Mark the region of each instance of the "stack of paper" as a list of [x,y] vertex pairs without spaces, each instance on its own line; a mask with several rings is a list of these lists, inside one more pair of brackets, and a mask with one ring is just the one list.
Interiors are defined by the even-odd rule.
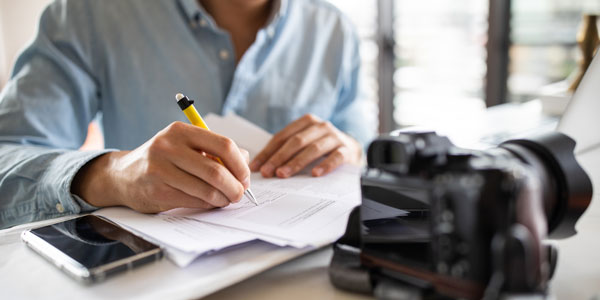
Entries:
[[[264,178],[258,173],[252,174],[252,189],[260,205],[256,206],[245,197],[238,203],[220,209],[210,210],[178,209],[155,215],[141,214],[125,208],[109,208],[95,212],[119,224],[164,247],[167,251],[168,257],[180,266],[185,266],[200,255],[257,239],[281,246],[302,247],[320,247],[333,241],[343,234],[349,212],[360,202],[359,168],[352,166],[343,166],[328,175],[316,178],[307,173],[285,179],[271,178]],[[247,149],[252,157],[258,153],[270,139],[271,135],[258,127],[235,115],[223,117],[208,115],[206,121],[213,131],[230,137],[241,147]]]

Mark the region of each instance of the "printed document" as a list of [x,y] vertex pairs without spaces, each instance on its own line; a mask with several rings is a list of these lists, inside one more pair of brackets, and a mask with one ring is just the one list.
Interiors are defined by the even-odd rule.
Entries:
[[305,246],[320,246],[321,241],[313,239],[315,235],[329,235],[331,239],[335,239],[342,233],[344,228],[333,228],[328,225],[338,218],[346,218],[350,210],[360,203],[359,172],[356,167],[344,166],[325,177],[315,178],[307,174],[302,174],[286,179],[264,178],[259,174],[253,174],[252,181],[252,189],[260,205],[256,206],[245,197],[239,202],[218,210],[204,211],[196,211],[189,209],[178,209],[165,213],[174,216],[185,217],[213,224],[225,226],[288,241],[290,245]]
[[[289,246],[298,248],[323,246],[334,241],[344,233],[347,218],[352,208],[360,204],[360,171],[358,167],[346,165],[341,167],[329,174],[321,177],[312,177],[308,171],[287,179],[271,178],[264,178],[258,173],[252,174],[251,188],[260,205],[256,206],[245,197],[239,202],[220,209],[207,210],[189,209],[177,209],[158,214],[142,214],[126,208],[109,208],[98,210],[95,214],[103,216],[164,247],[169,257],[179,266],[185,266],[200,255],[258,239],[280,246]],[[209,115],[204,119],[213,131],[231,138],[241,147],[249,151],[251,158],[255,156],[271,138],[270,134],[253,124],[235,115],[224,116]]]

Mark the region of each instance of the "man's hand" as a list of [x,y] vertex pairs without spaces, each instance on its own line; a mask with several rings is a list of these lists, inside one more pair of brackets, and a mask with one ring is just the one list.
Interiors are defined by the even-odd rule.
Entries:
[[264,177],[271,177],[275,175],[281,178],[287,178],[297,173],[314,161],[326,155],[326,158],[311,170],[313,176],[325,175],[344,163],[359,163],[362,153],[361,145],[355,140],[339,130],[329,122],[323,121],[311,114],[307,114],[285,127],[272,138],[267,145],[256,157],[249,166],[252,171],[260,171]]
[[[247,151],[239,149],[232,140],[201,128],[175,121],[144,144],[132,151],[121,151],[109,153],[101,156],[85,165],[75,176],[71,189],[73,193],[79,196],[92,205],[101,207],[124,205],[141,212],[153,213],[181,207],[207,209],[226,206],[230,203],[239,201],[250,184],[250,171],[248,165]],[[225,166],[206,156],[220,157]]]

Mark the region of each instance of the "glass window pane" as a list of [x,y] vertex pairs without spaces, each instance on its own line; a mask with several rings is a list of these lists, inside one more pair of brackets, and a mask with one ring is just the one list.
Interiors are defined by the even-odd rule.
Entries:
[[377,62],[378,48],[375,39],[377,28],[376,20],[377,14],[377,0],[364,0],[358,1],[336,0],[326,0],[341,10],[349,19],[353,24],[358,34],[360,41],[361,69],[364,87],[365,96],[377,102]]
[[395,4],[396,66],[397,70],[394,76],[396,91],[394,118],[399,125],[417,125],[434,126],[448,122],[455,118],[467,117],[475,110],[479,111],[484,109],[484,81],[486,69],[486,51],[488,2],[479,0],[458,0],[452,1],[438,0],[415,1],[411,0],[397,0]]
[[512,6],[511,33],[510,62],[508,84],[508,101],[524,101],[534,99],[542,86],[565,79],[575,70],[577,59],[579,55],[576,43],[576,36],[582,16],[582,2],[569,0],[512,0]]

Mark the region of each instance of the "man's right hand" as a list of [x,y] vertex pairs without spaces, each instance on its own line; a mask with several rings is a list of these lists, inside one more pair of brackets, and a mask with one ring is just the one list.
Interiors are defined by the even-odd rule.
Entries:
[[[231,203],[239,201],[250,184],[250,171],[248,167],[248,153],[238,148],[232,140],[204,129],[180,122],[174,122],[139,147],[131,151],[118,151],[105,154],[89,162],[76,174],[70,190],[92,205],[100,207],[111,206],[126,206],[143,213],[154,213],[182,207],[207,209],[226,206]],[[205,154],[219,157],[225,166],[206,156]]]

